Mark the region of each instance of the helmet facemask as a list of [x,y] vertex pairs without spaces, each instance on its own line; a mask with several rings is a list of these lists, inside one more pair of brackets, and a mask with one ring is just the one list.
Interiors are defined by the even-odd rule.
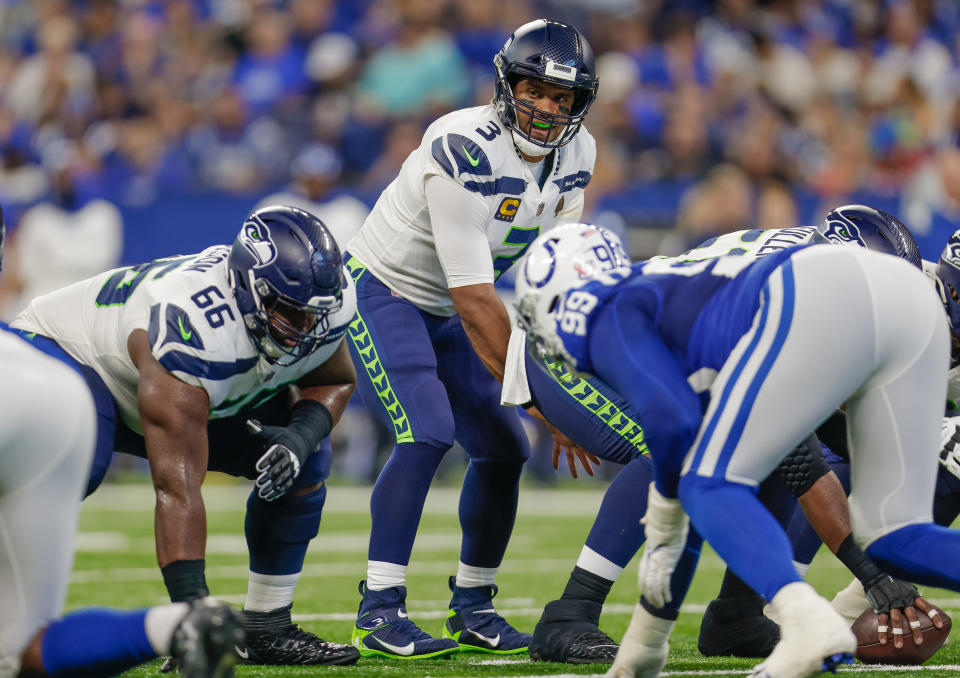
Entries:
[[282,294],[266,278],[257,278],[251,269],[248,281],[256,307],[254,312],[245,316],[245,322],[259,350],[268,362],[282,366],[289,366],[318,349],[330,330],[329,317],[342,307],[342,295],[326,297],[316,296],[305,303]]
[[[501,118],[508,122],[515,141],[522,151],[530,155],[540,155],[569,143],[578,132],[584,121],[587,113],[595,98],[596,86],[588,90],[581,87],[573,87],[568,83],[563,83],[517,72],[508,74],[500,67],[504,60],[498,56],[495,60],[497,67],[496,95],[495,100]],[[559,113],[549,113],[537,108],[530,102],[514,96],[514,87],[524,79],[534,80],[547,85],[571,90],[573,94],[573,103],[569,114]],[[535,135],[536,128],[547,131],[546,139],[538,139]],[[559,133],[551,139],[550,131],[560,129]]]

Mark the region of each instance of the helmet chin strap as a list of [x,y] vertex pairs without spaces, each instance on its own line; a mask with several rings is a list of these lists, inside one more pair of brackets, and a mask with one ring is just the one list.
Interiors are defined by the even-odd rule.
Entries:
[[534,143],[524,137],[515,129],[511,129],[513,140],[515,145],[520,152],[527,155],[544,157],[550,153],[553,149],[545,148]]

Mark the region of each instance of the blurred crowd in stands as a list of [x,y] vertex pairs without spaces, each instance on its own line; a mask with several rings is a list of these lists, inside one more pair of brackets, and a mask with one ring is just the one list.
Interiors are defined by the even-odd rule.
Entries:
[[492,58],[514,28],[537,16],[566,20],[585,31],[595,51],[601,89],[586,124],[598,142],[598,162],[587,196],[586,218],[622,231],[636,256],[677,253],[715,233],[750,227],[777,227],[817,223],[829,208],[848,202],[868,203],[896,214],[915,232],[925,257],[933,258],[960,220],[960,1],[951,0],[0,0],[0,199],[12,227],[10,271],[0,286],[0,318],[8,317],[35,294],[105,268],[228,241],[249,209],[266,198],[311,206],[345,239],[351,234],[434,118],[448,110],[490,102],[493,90]]

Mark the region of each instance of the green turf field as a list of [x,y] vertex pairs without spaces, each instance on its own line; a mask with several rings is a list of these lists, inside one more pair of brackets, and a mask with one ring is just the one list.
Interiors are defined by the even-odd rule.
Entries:
[[[69,591],[68,609],[90,604],[135,607],[163,603],[167,598],[155,560],[153,540],[153,491],[148,485],[106,485],[83,504],[74,574]],[[501,592],[495,601],[500,612],[522,630],[531,631],[544,604],[560,595],[600,501],[603,484],[593,481],[578,489],[523,489],[515,532],[498,580]],[[334,488],[330,489],[319,536],[312,544],[293,608],[295,622],[329,640],[348,642],[359,599],[357,587],[365,569],[368,526],[369,488]],[[408,575],[410,617],[427,631],[438,635],[448,604],[447,576],[455,572],[459,544],[456,489],[435,488],[429,496]],[[462,654],[446,660],[396,661],[363,658],[355,667],[285,668],[238,667],[239,677],[315,675],[317,671],[359,678],[378,676],[466,676],[601,675],[606,668],[598,665],[579,666],[528,662],[525,657],[505,659],[479,654]],[[246,549],[242,531],[246,486],[226,483],[213,476],[205,489],[209,534],[207,546],[207,580],[213,593],[238,606],[242,605],[247,575]],[[709,550],[703,558],[674,634],[665,676],[742,675],[753,661],[706,659],[695,650],[700,614],[719,584],[723,565]],[[889,676],[895,671],[923,678],[960,676],[960,641],[954,638],[923,667],[869,668],[858,664],[840,670],[859,676]],[[625,630],[636,598],[635,560],[614,587],[602,617],[602,628],[617,640]],[[849,577],[838,562],[823,549],[812,566],[809,579],[826,596],[848,583]],[[956,618],[960,612],[960,595],[929,589],[924,593]],[[160,666],[159,660],[129,673],[133,675],[155,674]]]

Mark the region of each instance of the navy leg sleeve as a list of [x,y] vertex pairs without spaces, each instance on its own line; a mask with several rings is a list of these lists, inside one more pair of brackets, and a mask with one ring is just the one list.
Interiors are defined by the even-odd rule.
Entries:
[[[245,521],[245,532],[250,558],[250,571],[270,575],[283,575],[301,572],[309,543],[318,533],[327,490],[325,480],[329,472],[331,455],[328,438],[319,450],[308,458],[293,488],[285,495],[276,501],[268,502],[260,498],[254,489],[249,496]],[[293,494],[299,489],[313,486],[322,482],[319,488],[302,495]]]
[[635,459],[622,468],[605,492],[599,511],[586,540],[587,547],[620,567],[625,567],[640,548],[645,538],[641,520],[646,511],[649,484],[653,478],[652,462],[647,455]]

